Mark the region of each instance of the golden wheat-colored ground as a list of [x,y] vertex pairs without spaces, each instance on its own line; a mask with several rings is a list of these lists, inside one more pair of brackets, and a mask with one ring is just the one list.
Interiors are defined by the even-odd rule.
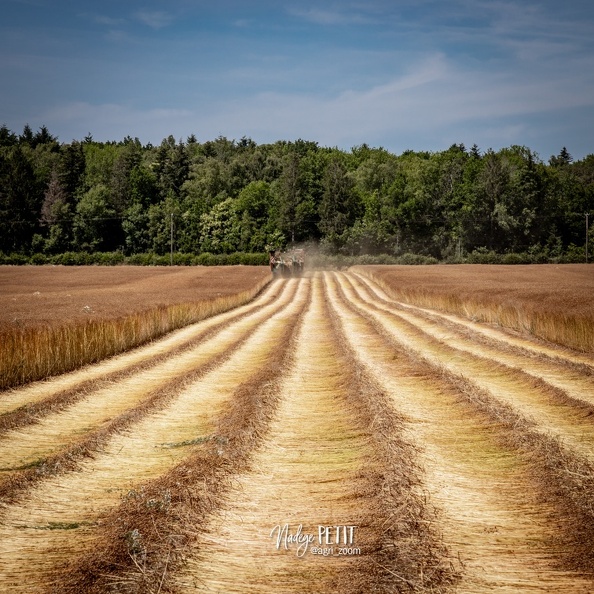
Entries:
[[[271,438],[255,457],[252,471],[238,478],[224,506],[214,518],[196,548],[201,552],[192,559],[177,581],[181,592],[274,592],[282,582],[282,592],[327,591],[338,573],[346,571],[360,555],[338,557],[338,546],[334,556],[311,555],[312,544],[302,556],[298,544],[279,542],[277,526],[282,529],[286,524],[294,534],[301,524],[304,533],[318,535],[318,524],[334,526],[356,525],[355,545],[366,556],[366,542],[369,538],[362,526],[365,500],[356,493],[361,487],[357,472],[363,463],[367,445],[353,423],[352,412],[345,408],[341,395],[345,388],[335,345],[331,341],[327,317],[323,313],[319,285],[316,281],[313,304],[300,331],[295,366],[285,378],[279,409],[270,430]],[[312,344],[308,338],[315,335],[318,339]]]
[[[397,355],[386,340],[373,332],[371,322],[348,310],[336,294],[336,285],[342,287],[349,302],[365,311],[365,305],[344,277],[333,281],[332,303],[338,309],[348,328],[348,334],[356,344],[362,361],[392,394],[395,404],[410,420],[409,429],[413,438],[421,446],[428,491],[443,513],[441,526],[445,537],[465,577],[457,592],[503,592],[540,591],[589,592],[591,583],[556,569],[556,555],[561,552],[551,548],[558,527],[552,524],[549,507],[532,498],[522,459],[504,448],[497,442],[497,426],[486,422],[458,397],[455,390],[448,389],[427,369],[413,363],[404,356],[408,351],[426,353],[420,336],[417,343],[402,339],[403,354]],[[384,317],[381,324],[388,328],[392,320]],[[401,340],[405,333],[394,332],[396,339]],[[451,358],[445,355],[440,361],[442,365]],[[516,388],[511,381],[510,390]]]
[[[370,281],[368,273],[359,269],[348,273],[319,273],[299,279],[276,280],[254,302],[200,322],[133,352],[62,377],[0,393],[6,415],[34,403],[38,416],[0,434],[0,585],[6,592],[100,592],[109,587],[121,592],[370,592],[593,592],[591,541],[594,536],[594,363],[590,355],[460,315],[396,299],[388,283]],[[296,555],[297,544],[276,548],[271,532],[276,525],[298,529],[317,538],[319,525],[359,525],[348,556]],[[62,393],[75,395],[58,408],[45,411]]]

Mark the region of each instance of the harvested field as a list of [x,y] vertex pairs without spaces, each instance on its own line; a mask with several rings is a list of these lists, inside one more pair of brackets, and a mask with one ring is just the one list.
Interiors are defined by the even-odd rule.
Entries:
[[[82,369],[0,393],[0,590],[8,592],[121,593],[249,593],[262,592],[433,593],[532,592],[587,593],[594,588],[594,354],[532,337],[528,332],[486,322],[442,308],[446,288],[439,289],[433,308],[426,295],[417,303],[396,298],[390,275],[371,267],[342,272],[317,272],[298,279],[276,279],[245,303],[196,322],[139,348]],[[535,307],[523,293],[523,308]]]

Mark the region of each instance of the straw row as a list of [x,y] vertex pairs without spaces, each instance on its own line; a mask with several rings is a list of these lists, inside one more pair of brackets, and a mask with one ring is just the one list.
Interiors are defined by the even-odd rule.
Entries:
[[[112,435],[104,447],[91,458],[81,461],[78,471],[51,477],[18,503],[5,508],[0,526],[0,558],[4,559],[0,578],[0,590],[13,580],[19,583],[25,567],[30,571],[30,577],[22,586],[10,588],[12,592],[39,590],[48,582],[48,572],[88,548],[105,515],[119,503],[121,497],[129,498],[143,492],[143,483],[166,472],[184,460],[193,450],[216,436],[217,413],[233,395],[237,385],[265,369],[278,340],[296,314],[307,291],[306,287],[299,287],[298,296],[285,307],[281,301],[273,314],[254,331],[246,342],[225,361],[179,391],[164,408],[147,415],[124,432]],[[149,501],[150,508],[166,506],[169,495],[165,493],[162,499]]]
[[[461,377],[471,377],[476,384],[510,403],[524,415],[537,419],[544,429],[562,437],[575,449],[590,457],[594,457],[594,427],[586,415],[591,409],[593,391],[586,388],[593,385],[591,376],[580,377],[578,382],[573,379],[574,372],[551,364],[551,371],[558,374],[573,392],[553,386],[543,378],[529,374],[522,368],[511,367],[475,353],[470,346],[464,350],[448,344],[447,340],[436,339],[403,316],[399,311],[376,303],[372,295],[365,296],[364,288],[353,286],[348,291],[349,297],[383,323],[384,327],[401,343],[414,350],[422,350],[425,359]],[[523,362],[526,367],[530,367],[530,362]]]
[[[179,331],[157,343],[88,368],[88,382],[82,371],[4,393],[5,417],[20,420],[21,428],[8,428],[0,440],[0,458],[5,466],[0,517],[0,589],[17,592],[167,592],[179,594],[219,591],[238,594],[267,591],[403,592],[513,593],[533,589],[570,594],[592,591],[594,520],[594,408],[592,368],[585,355],[548,346],[490,328],[454,316],[396,303],[383,289],[360,274],[317,273],[312,277],[278,281],[253,302]],[[359,554],[344,558],[295,557],[294,551],[275,550],[270,541],[270,527],[287,522],[317,532],[318,525],[357,524]],[[24,405],[36,414],[16,412]]]
[[[294,365],[281,387],[279,406],[263,446],[255,454],[251,470],[237,478],[223,508],[211,519],[176,583],[178,592],[209,592],[248,593],[276,591],[281,581],[283,592],[387,592],[403,590],[442,592],[453,579],[449,566],[443,562],[439,539],[432,527],[436,521],[422,494],[415,449],[402,438],[403,422],[387,404],[387,396],[359,369],[341,335],[338,320],[329,313],[320,277],[313,279],[313,297],[297,340]],[[320,559],[308,549],[299,558],[295,549],[275,548],[269,536],[271,526],[279,523],[295,529],[299,524],[307,534],[316,532],[319,525],[357,525],[354,546],[357,554],[349,558],[337,556],[338,546],[330,557]]]
[[[425,324],[439,328],[443,332],[453,333],[476,345],[480,348],[485,347],[500,356],[510,355],[532,364],[555,365],[562,366],[578,375],[586,377],[594,375],[594,358],[588,355],[536,339],[523,337],[516,332],[468,320],[452,314],[446,314],[399,302],[390,301],[392,308],[400,311],[412,313],[419,320],[424,320]],[[385,302],[374,290],[374,299]],[[373,290],[373,283],[367,282],[368,288]]]
[[[106,516],[91,550],[56,571],[56,580],[62,592],[105,592],[115,585],[123,592],[167,591],[170,575],[182,563],[188,547],[196,538],[199,528],[218,505],[229,484],[229,479],[248,466],[252,451],[261,441],[277,403],[278,383],[291,360],[295,333],[306,304],[302,299],[299,308],[285,322],[275,336],[270,338],[272,348],[264,366],[235,387],[232,397],[212,422],[214,429],[206,441],[195,444],[195,448],[183,462],[158,478],[145,483]],[[167,502],[157,506],[151,502]]]
[[[188,351],[179,353],[148,370],[138,373],[91,393],[85,393],[85,398],[54,415],[47,415],[35,425],[6,433],[0,445],[4,475],[0,485],[0,499],[13,500],[41,481],[58,473],[76,469],[79,461],[92,456],[117,432],[121,432],[152,412],[164,407],[182,388],[231,356],[247,339],[252,331],[274,312],[279,312],[290,304],[295,291],[296,285],[288,287],[276,302],[238,320]],[[84,436],[73,440],[72,435],[77,433]]]
[[[370,481],[375,487],[376,512],[373,525],[382,538],[366,569],[368,573],[375,574],[372,589],[369,583],[355,581],[354,592],[385,592],[409,589],[416,592],[446,592],[458,581],[458,572],[453,570],[447,549],[444,545],[439,528],[439,514],[427,497],[417,445],[406,438],[406,418],[393,407],[389,394],[360,361],[358,350],[345,327],[341,313],[335,308],[327,308],[335,340],[350,372],[345,374],[349,389],[346,399],[356,411],[360,429],[367,437],[373,449],[376,467],[381,470]],[[325,302],[332,302],[327,278],[324,292]]]
[[352,286],[366,302],[380,306],[380,311],[391,312],[425,334],[458,351],[462,351],[500,365],[501,373],[507,373],[508,369],[521,370],[533,378],[533,386],[539,386],[541,393],[548,393],[551,399],[561,401],[581,409],[587,414],[594,414],[594,367],[575,361],[569,352],[559,352],[553,357],[536,349],[525,348],[520,349],[516,346],[508,346],[505,340],[505,335],[500,335],[499,340],[485,337],[482,333],[426,313],[396,304],[383,297],[368,283],[362,283],[354,277]]
[[531,337],[524,336],[517,332],[501,327],[473,321],[458,315],[446,313],[393,300],[377,283],[360,274],[349,273],[350,278],[359,280],[359,286],[363,286],[376,301],[402,313],[410,313],[418,320],[424,320],[427,327],[431,326],[456,333],[474,344],[480,344],[503,353],[515,354],[523,359],[541,360],[547,363],[565,366],[574,370],[577,374],[586,375],[594,375],[594,358],[587,354],[579,352]]
[[[512,391],[516,397],[508,400],[501,399],[507,394],[505,388],[493,391],[480,385],[479,369],[467,360],[467,373],[457,372],[450,364],[453,355],[442,355],[441,362],[428,355],[419,342],[415,345],[401,340],[403,333],[390,330],[380,316],[362,312],[358,303],[357,314],[368,318],[369,322],[393,348],[405,352],[419,370],[425,368],[440,376],[440,381],[458,391],[472,406],[475,411],[480,412],[491,426],[501,426],[506,430],[499,433],[498,440],[506,446],[518,451],[529,464],[530,475],[538,485],[538,491],[546,500],[555,504],[554,513],[559,524],[564,530],[563,546],[572,552],[561,557],[560,561],[572,569],[589,570],[594,557],[588,545],[594,535],[594,501],[591,494],[594,483],[594,465],[592,461],[592,439],[586,437],[583,430],[588,430],[590,423],[586,422],[578,428],[579,434],[574,441],[570,433],[564,431],[562,440],[550,432],[560,428],[552,423],[549,416],[540,418],[538,423],[531,419],[529,413],[523,414],[517,409],[517,401],[524,390],[518,390],[513,377],[506,377],[508,391]],[[563,412],[564,406],[558,415],[567,415],[566,428],[573,427],[580,421],[581,413]],[[541,389],[543,401],[551,397],[540,383],[536,382],[536,392]],[[490,368],[495,375],[502,375],[502,369],[495,365]],[[535,408],[534,401],[528,410],[534,415]],[[545,419],[549,420],[548,431],[544,423]],[[508,369],[503,375],[514,375]]]
[[279,388],[279,402],[263,443],[255,452],[249,468],[234,478],[232,487],[221,506],[205,525],[203,533],[190,552],[186,565],[175,580],[176,592],[202,592],[223,591],[230,594],[277,591],[282,580],[282,592],[327,591],[352,592],[353,564],[359,569],[362,556],[350,558],[327,557],[323,559],[312,553],[312,545],[300,550],[295,546],[281,544],[277,547],[270,535],[276,525],[287,526],[293,534],[301,525],[303,533],[318,533],[318,525],[355,525],[354,545],[366,555],[374,543],[369,528],[369,482],[360,469],[369,467],[369,447],[355,420],[351,404],[344,396],[349,387],[345,362],[337,352],[322,300],[319,279],[312,280],[312,298],[296,337],[293,364],[287,369]]
[[261,298],[245,306],[234,308],[226,313],[215,315],[202,322],[197,322],[178,332],[172,340],[163,340],[158,343],[136,349],[135,353],[120,356],[118,361],[111,361],[107,364],[98,366],[98,370],[90,370],[85,374],[81,374],[78,380],[73,381],[62,387],[63,381],[47,381],[40,385],[28,386],[19,390],[14,389],[3,395],[1,403],[0,426],[0,434],[37,422],[45,416],[57,413],[81,399],[87,397],[90,391],[96,392],[105,388],[113,388],[114,383],[154,367],[166,360],[190,350],[238,320],[260,310],[278,299],[280,294],[274,289],[262,293]]
[[[456,314],[478,321],[495,324],[586,353],[594,353],[594,315],[590,312],[570,312],[562,305],[553,307],[546,304],[542,305],[536,300],[528,298],[520,300],[498,296],[489,296],[482,294],[479,299],[468,284],[454,284],[438,290],[428,290],[421,287],[410,288],[393,284],[376,269],[365,267],[356,267],[357,272],[375,281],[394,299],[421,306]],[[582,291],[585,299],[589,296],[581,287],[576,287],[576,291]],[[444,276],[449,272],[444,266]],[[542,273],[545,274],[545,269],[541,267]]]

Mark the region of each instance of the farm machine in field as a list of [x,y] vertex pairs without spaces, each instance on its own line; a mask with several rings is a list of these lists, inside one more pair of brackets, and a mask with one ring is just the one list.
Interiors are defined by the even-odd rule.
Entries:
[[293,249],[284,253],[278,250],[269,251],[271,271],[273,275],[285,277],[300,276],[303,274],[305,263],[305,249]]

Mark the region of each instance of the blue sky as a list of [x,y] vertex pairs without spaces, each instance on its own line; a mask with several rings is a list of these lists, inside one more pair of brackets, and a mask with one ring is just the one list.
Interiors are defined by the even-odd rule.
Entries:
[[192,132],[201,142],[221,135],[236,139],[246,136],[259,143],[301,138],[345,149],[362,144],[381,146],[397,154],[407,149],[440,151],[454,143],[477,144],[482,151],[518,144],[530,147],[545,161],[565,145],[576,160],[594,152],[594,2],[590,0],[364,0],[349,2],[260,0],[0,0],[0,122],[19,134],[26,122],[35,130],[44,125],[64,143],[91,133],[96,140],[120,140],[129,135],[157,145],[168,134],[184,141]]

